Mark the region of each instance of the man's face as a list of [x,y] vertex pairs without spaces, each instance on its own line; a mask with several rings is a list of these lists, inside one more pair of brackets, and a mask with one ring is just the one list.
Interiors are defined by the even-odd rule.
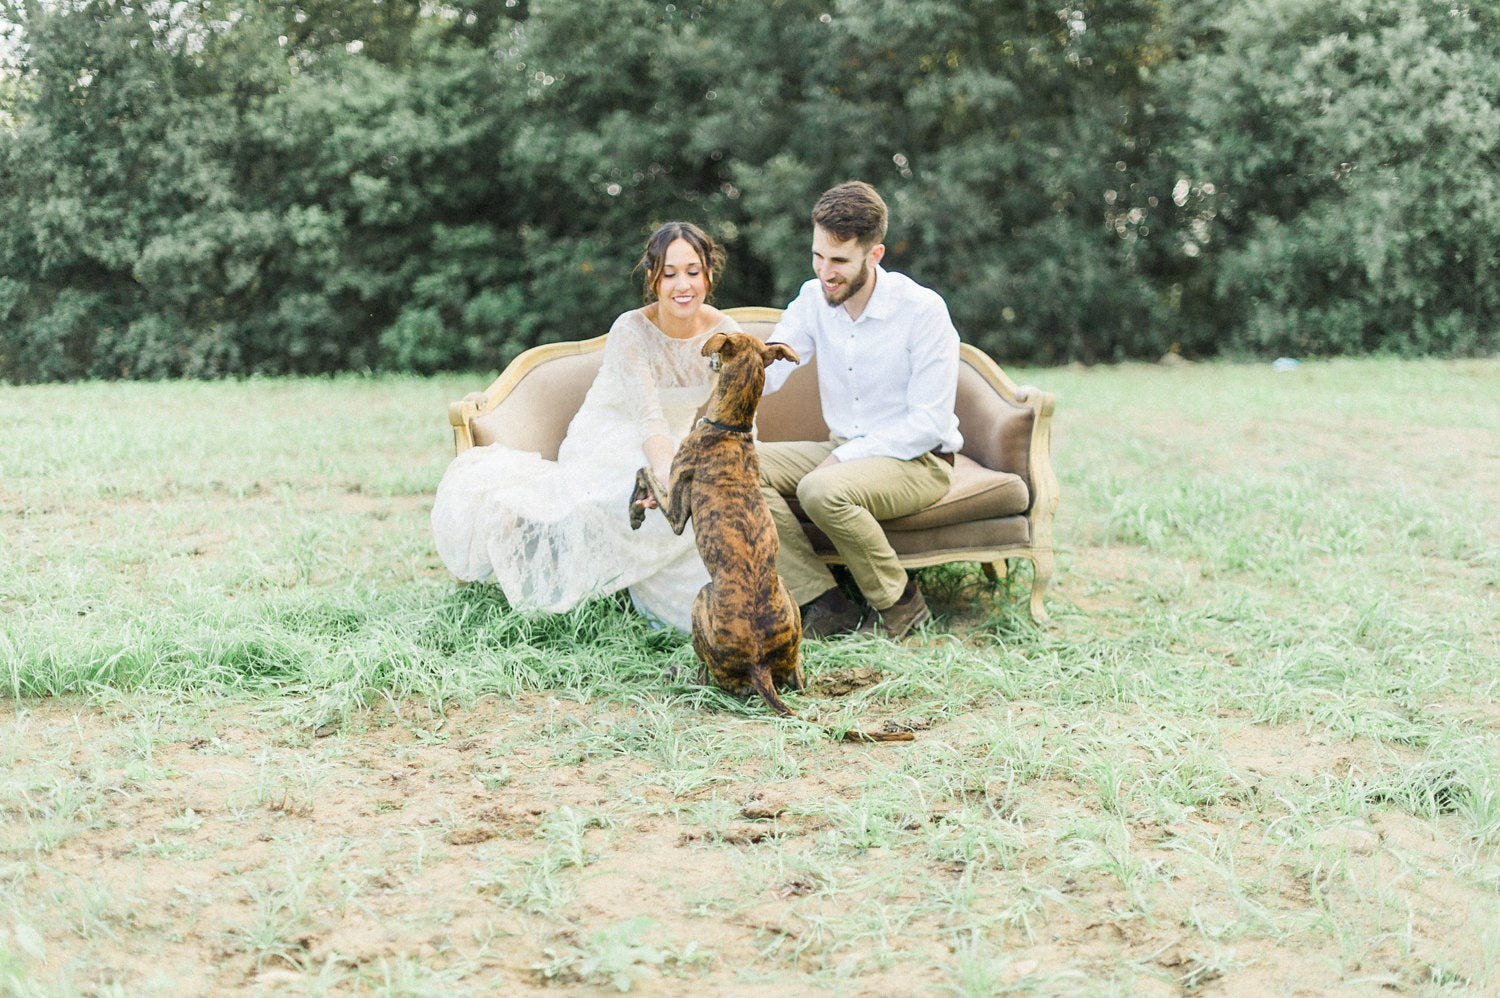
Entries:
[[861,247],[856,239],[840,240],[832,233],[815,224],[812,246],[813,256],[813,267],[829,306],[839,306],[861,292],[868,284],[874,268],[883,254],[884,245],[878,244],[867,250]]

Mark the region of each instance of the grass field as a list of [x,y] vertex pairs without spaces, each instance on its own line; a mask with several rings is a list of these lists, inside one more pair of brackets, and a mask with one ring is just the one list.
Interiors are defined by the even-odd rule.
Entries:
[[1062,489],[1050,629],[1025,618],[1026,567],[996,589],[962,566],[922,574],[938,620],[906,642],[808,642],[809,691],[789,700],[803,715],[843,727],[896,720],[918,729],[908,746],[856,746],[667,675],[693,658],[683,638],[651,631],[614,600],[548,619],[514,616],[488,587],[456,587],[431,551],[426,510],[451,449],[444,407],[483,377],[0,387],[0,994],[49,995],[644,993],[653,995],[1498,994],[1500,986],[1500,361],[1310,362],[1291,372],[1227,363],[1010,372],[1059,395],[1054,452]]

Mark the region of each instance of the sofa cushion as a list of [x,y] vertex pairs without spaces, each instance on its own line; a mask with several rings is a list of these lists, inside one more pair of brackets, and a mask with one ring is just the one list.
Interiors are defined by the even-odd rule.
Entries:
[[[886,532],[923,530],[988,519],[1024,514],[1030,506],[1030,496],[1025,484],[1019,476],[986,468],[960,453],[956,457],[949,491],[942,499],[918,512],[881,522]],[[800,519],[807,520],[794,496],[788,497],[788,504]]]
[[1024,481],[1017,475],[989,469],[960,453],[955,459],[950,489],[944,497],[921,511],[883,522],[886,530],[915,530],[985,519],[1024,514],[1029,506],[1030,496]]

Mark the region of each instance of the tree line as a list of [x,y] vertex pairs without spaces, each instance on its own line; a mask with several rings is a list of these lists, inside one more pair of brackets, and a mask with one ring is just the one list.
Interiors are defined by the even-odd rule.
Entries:
[[1160,357],[1493,353],[1500,306],[1500,9],[1450,0],[1096,0],[1069,5],[942,0],[0,0],[0,381],[493,368],[534,343],[595,335],[640,295],[635,259],[652,225],[675,217],[700,223],[729,248],[719,304],[785,304],[810,273],[808,211],[820,190],[851,177],[875,183],[893,209],[886,263],[943,293],[963,336],[1006,362],[1049,363]]

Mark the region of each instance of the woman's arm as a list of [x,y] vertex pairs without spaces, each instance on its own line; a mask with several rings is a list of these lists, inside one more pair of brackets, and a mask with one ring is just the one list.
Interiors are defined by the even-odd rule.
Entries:
[[653,469],[659,482],[665,484],[669,481],[671,464],[675,455],[676,445],[668,435],[658,433],[647,437],[642,446],[649,464]]
[[652,336],[658,336],[637,313],[626,313],[617,320],[607,341],[599,378],[607,383],[612,403],[623,417],[631,420],[638,429],[644,455],[661,480],[665,482],[676,447],[661,407],[658,389],[659,379],[664,376],[664,358]]

